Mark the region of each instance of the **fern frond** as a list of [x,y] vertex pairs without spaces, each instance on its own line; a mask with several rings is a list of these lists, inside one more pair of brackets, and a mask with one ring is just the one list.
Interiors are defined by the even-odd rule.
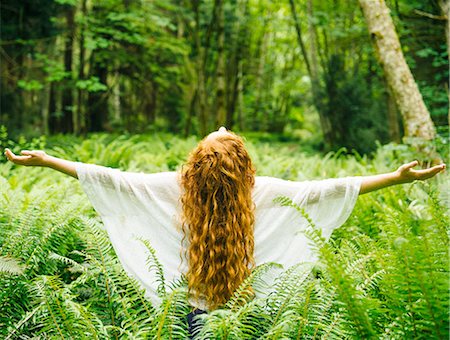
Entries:
[[241,284],[237,289],[233,295],[225,305],[225,308],[229,309],[234,310],[245,304],[254,293],[254,289],[258,290],[258,288],[265,285],[264,279],[264,275],[270,270],[276,268],[282,268],[282,265],[272,262],[261,265],[255,268],[251,273]]
[[145,239],[139,238],[139,239],[144,245],[148,249],[149,254],[145,263],[149,266],[149,270],[154,270],[156,273],[156,279],[158,283],[157,294],[161,297],[166,295],[166,286],[163,267],[160,261],[158,260],[155,249],[151,245],[149,241]]
[[19,260],[10,257],[0,256],[0,273],[7,273],[16,275],[20,275],[24,273],[25,269],[24,265],[19,262]]

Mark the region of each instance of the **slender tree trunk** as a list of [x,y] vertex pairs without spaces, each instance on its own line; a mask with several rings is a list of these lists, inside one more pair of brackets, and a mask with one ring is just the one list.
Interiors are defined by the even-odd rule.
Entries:
[[[84,91],[81,89],[77,89],[77,106],[76,117],[74,127],[74,132],[77,134],[81,133],[85,134],[87,131],[85,115],[85,111],[83,106],[84,102]],[[79,55],[78,76],[78,80],[84,80],[85,76],[84,70],[85,66],[86,50],[84,45],[85,37],[85,28],[83,23],[80,28],[79,35]],[[81,15],[86,18],[87,12],[86,0],[82,0],[81,5]]]
[[[42,130],[45,135],[50,135],[49,123],[50,115],[53,111],[50,111],[50,105],[51,89],[52,83],[46,82],[43,90],[41,106],[42,126]],[[55,52],[56,39],[52,39],[48,45],[47,54],[52,56]]]
[[[291,10],[292,14],[297,35],[298,44],[299,44],[305,65],[309,76],[311,81],[311,87],[314,105],[319,115],[321,127],[324,137],[326,144],[333,145],[332,130],[329,118],[323,113],[320,97],[320,83],[319,78],[317,72],[317,68],[311,67],[308,54],[303,40],[301,26],[299,19],[298,19],[294,0],[289,0]],[[312,11],[312,2],[310,10]]]
[[217,16],[218,20],[217,25],[217,52],[218,56],[217,65],[217,76],[216,103],[215,107],[216,119],[217,127],[224,125],[226,121],[225,82],[225,60],[224,41],[225,37],[224,28],[224,15],[223,4],[222,0],[216,0]]
[[48,111],[49,116],[48,119],[48,126],[49,132],[53,134],[57,131],[56,120],[57,122],[55,115],[57,110],[56,99],[56,88],[55,90],[56,85],[55,82],[51,82],[49,86],[50,86],[49,90]]
[[156,115],[157,93],[157,86],[154,82],[150,82],[150,86],[146,86],[140,91],[142,91],[142,95],[144,99],[144,114],[148,123],[150,124],[154,124],[156,119]]
[[201,136],[205,136],[208,131],[208,116],[206,110],[206,101],[205,76],[204,72],[203,63],[202,53],[201,52],[197,59],[197,102],[200,133]]
[[[269,40],[269,33],[267,29],[268,23],[269,25],[267,18],[264,22],[262,36],[262,40],[260,46],[260,50],[259,55],[257,72],[255,81],[256,93],[255,101],[253,109],[253,119],[257,119],[257,118],[262,110],[262,106],[264,75],[264,68],[266,61],[266,57]],[[267,120],[262,120],[262,123],[267,124]]]
[[197,103],[197,110],[199,122],[200,134],[201,136],[205,136],[208,132],[209,126],[209,118],[207,110],[208,105],[206,87],[205,85],[207,80],[206,71],[206,67],[211,38],[214,26],[217,20],[217,5],[220,0],[216,0],[213,7],[212,12],[211,20],[208,26],[206,34],[204,46],[202,46],[200,34],[201,28],[199,2],[199,0],[191,0],[191,3],[195,18],[195,28],[193,34],[194,43],[196,47],[197,55],[196,60],[197,82],[197,91],[196,95]]
[[[233,75],[230,80],[229,93],[227,104],[227,111],[226,126],[232,129],[235,122],[235,114],[236,108],[239,104],[239,97],[240,93],[243,89],[242,82],[242,57],[247,49],[248,26],[246,21],[242,24],[238,20],[237,29],[237,37],[234,49],[234,56],[232,65],[233,67],[231,72]],[[249,9],[248,0],[246,0],[244,4],[244,20],[247,20]]]
[[190,132],[192,117],[194,116],[195,112],[195,107],[197,100],[197,90],[194,90],[194,93],[191,100],[185,126],[184,135],[185,137],[189,136]]
[[65,40],[64,61],[64,67],[65,71],[70,77],[64,81],[64,86],[62,94],[62,112],[63,114],[61,124],[61,131],[64,133],[69,133],[73,132],[73,104],[72,81],[72,72],[73,50],[73,43],[75,35],[75,7],[70,5],[67,9],[65,14],[68,33]]
[[449,107],[448,114],[448,123],[450,126],[450,1],[448,0],[439,0],[438,3],[440,7],[442,13],[445,20],[445,31],[447,47],[448,66],[449,78],[447,84],[447,88],[448,102],[449,104],[448,109]]
[[117,71],[115,75],[116,83],[112,91],[112,97],[113,117],[114,121],[117,123],[121,121],[122,114],[121,95],[120,88],[121,90],[120,81],[120,75]]
[[432,140],[435,136],[435,128],[425,104],[403,55],[398,37],[392,20],[388,8],[383,0],[359,0],[360,5],[364,13],[369,31],[377,49],[379,58],[384,70],[385,75],[403,119],[404,130],[407,137],[415,137],[426,140]]
[[131,93],[130,92],[130,83],[129,79],[125,78],[123,78],[119,83],[120,104],[121,110],[121,118],[126,130],[130,130],[132,127],[132,125],[130,117],[130,112],[132,112],[131,106],[130,102],[131,102],[130,96],[125,94]]
[[313,0],[308,0],[307,4],[308,24],[308,31],[310,47],[309,49],[310,51],[311,62],[310,66],[311,72],[313,79],[319,79],[318,70],[317,51],[317,47],[316,42],[317,40],[315,28],[313,21],[314,11]]
[[[91,92],[88,94],[87,105],[88,131],[92,132],[104,131],[105,127],[108,116],[108,97],[107,92],[103,91],[96,92]],[[101,65],[95,61],[95,50],[91,56],[91,63],[90,61],[91,68],[90,75],[98,77],[101,83],[107,85],[107,77],[108,73],[107,68],[103,65]]]
[[241,80],[238,82],[237,99],[237,110],[238,126],[241,132],[245,129],[244,123],[244,111],[243,88],[244,90],[243,81],[243,67],[241,62],[238,66],[238,78]]
[[44,135],[49,135],[49,128],[48,124],[49,116],[49,106],[50,88],[50,84],[46,83],[42,92],[41,108],[42,126],[42,131]]

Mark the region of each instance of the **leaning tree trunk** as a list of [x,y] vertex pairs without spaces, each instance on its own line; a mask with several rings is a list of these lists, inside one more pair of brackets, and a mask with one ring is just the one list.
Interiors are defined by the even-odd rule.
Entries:
[[403,123],[406,137],[415,137],[426,140],[432,140],[435,136],[435,128],[412,74],[404,58],[399,40],[392,20],[388,8],[383,0],[359,0],[360,5],[367,23],[368,29],[375,44],[380,62],[382,64],[387,81],[392,90],[393,95],[403,119]]

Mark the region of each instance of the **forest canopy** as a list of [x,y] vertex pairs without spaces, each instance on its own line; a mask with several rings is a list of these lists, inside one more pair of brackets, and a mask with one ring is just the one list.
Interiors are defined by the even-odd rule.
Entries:
[[[84,134],[97,131],[140,132],[164,130],[186,136],[193,134],[202,136],[221,125],[234,130],[279,133],[311,142],[319,149],[331,150],[345,147],[363,152],[373,151],[376,142],[399,142],[405,133],[405,122],[387,75],[377,57],[378,52],[362,8],[365,1],[261,0],[162,0],[148,1],[126,0],[42,0],[23,2],[4,0],[1,5],[1,101],[0,124],[5,126],[12,136],[64,133]],[[447,5],[444,1],[388,0],[387,5],[401,44],[401,50],[435,126],[442,132],[448,128],[448,78]]]

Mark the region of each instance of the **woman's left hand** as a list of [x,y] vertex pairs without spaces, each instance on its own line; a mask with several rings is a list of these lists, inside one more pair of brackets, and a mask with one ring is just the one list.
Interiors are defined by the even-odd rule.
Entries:
[[400,166],[395,172],[398,177],[399,183],[407,183],[412,182],[415,180],[425,180],[433,177],[440,172],[445,170],[447,164],[440,164],[427,169],[415,170],[412,168],[418,165],[418,161],[414,161]]

